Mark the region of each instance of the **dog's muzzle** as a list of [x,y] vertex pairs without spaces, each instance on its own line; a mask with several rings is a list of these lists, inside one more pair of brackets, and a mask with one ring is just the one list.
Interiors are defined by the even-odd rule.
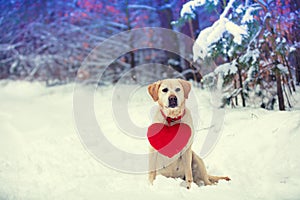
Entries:
[[169,107],[171,108],[174,108],[178,106],[177,97],[175,95],[171,95],[171,97],[170,95],[168,99],[169,103]]

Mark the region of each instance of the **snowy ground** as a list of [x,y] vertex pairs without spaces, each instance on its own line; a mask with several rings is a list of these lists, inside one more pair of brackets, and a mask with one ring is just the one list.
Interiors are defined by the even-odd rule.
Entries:
[[[227,109],[222,130],[222,135],[213,151],[204,160],[210,173],[217,175],[229,175],[233,181],[227,182],[221,182],[216,186],[198,187],[194,184],[192,189],[188,190],[181,186],[182,181],[159,176],[152,187],[147,183],[147,174],[138,174],[122,173],[101,164],[90,155],[82,144],[76,131],[72,108],[73,94],[73,85],[62,86],[53,88],[46,88],[37,83],[12,82],[8,83],[0,82],[0,199],[20,199],[25,200],[43,199],[128,199],[132,200],[163,199],[263,199],[300,199],[300,153],[299,149],[300,141],[300,96],[295,97],[295,110],[286,112],[268,111],[257,108],[235,109]],[[104,119],[103,131],[111,133],[106,135],[109,140],[121,149],[131,152],[142,153],[147,151],[147,140],[137,140],[121,135],[110,114],[111,110],[111,92],[113,88],[104,88],[98,90],[95,96],[97,100],[95,110],[98,119]],[[197,108],[200,114],[199,126],[197,130],[193,149],[198,152],[211,124],[211,118],[212,112],[209,92],[194,90],[199,102]],[[132,97],[128,105],[129,113],[133,121],[141,126],[147,126],[150,122],[148,113],[153,105],[144,88],[140,88]]]

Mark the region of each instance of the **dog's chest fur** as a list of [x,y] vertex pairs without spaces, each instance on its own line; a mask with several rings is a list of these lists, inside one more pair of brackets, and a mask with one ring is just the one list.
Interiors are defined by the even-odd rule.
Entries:
[[[180,123],[184,123],[190,126],[191,130],[192,131],[191,136],[187,144],[178,155],[173,158],[169,158],[157,152],[157,162],[161,164],[159,165],[163,167],[157,171],[159,173],[167,177],[177,177],[184,178],[184,169],[186,168],[185,164],[183,160],[185,156],[183,154],[190,153],[191,147],[193,140],[194,133],[192,120],[190,111],[186,108],[185,113],[185,114],[180,120],[176,121],[170,123],[171,126]],[[157,108],[157,109],[154,116],[153,123],[164,123],[165,125],[169,125],[165,118],[162,115],[159,108]]]

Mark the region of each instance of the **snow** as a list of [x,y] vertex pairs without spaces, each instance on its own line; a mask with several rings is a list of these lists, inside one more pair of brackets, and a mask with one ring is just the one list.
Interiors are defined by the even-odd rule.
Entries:
[[182,8],[180,12],[180,17],[191,16],[193,19],[195,16],[195,11],[196,7],[198,7],[204,5],[206,2],[206,0],[193,0],[188,2],[184,4],[183,4]]
[[220,16],[220,20],[221,18],[225,18],[225,17],[228,13],[231,8],[232,8],[233,4],[235,1],[236,0],[229,0],[229,1],[224,10],[221,14]]
[[289,73],[288,70],[289,69],[282,64],[278,64],[277,63],[276,68],[279,69],[282,73],[287,74]]
[[276,39],[276,43],[280,43],[281,39],[282,38],[278,37]]
[[[236,24],[227,18],[226,17],[230,10],[233,6],[235,0],[230,0],[226,6],[224,10],[220,15],[219,20],[215,21],[213,25],[202,30],[199,34],[193,46],[193,57],[194,63],[198,58],[203,59],[210,54],[208,53],[211,46],[222,38],[224,33],[227,32],[233,35],[233,40],[235,44],[241,45],[243,37],[248,35],[246,26]],[[188,15],[194,17],[196,16],[194,14],[196,7],[204,5],[206,2],[206,0],[200,0],[198,1],[190,1],[184,4],[181,10],[181,17]],[[246,21],[250,20],[250,15],[253,10],[249,8],[246,12],[245,19]],[[240,6],[237,10],[237,13],[241,11]],[[214,3],[218,3],[218,1],[214,1]]]
[[227,31],[228,32],[234,36],[234,42],[238,44],[241,44],[243,35],[247,35],[247,32],[245,28],[237,25],[228,19],[226,18],[221,18],[215,22],[212,26],[208,27],[201,31],[196,40],[193,46],[193,60],[195,61],[199,58],[203,59],[207,56],[209,49],[210,46],[214,43],[220,40],[225,32]]
[[291,46],[289,50],[290,53],[296,51],[297,49],[293,46]]
[[234,36],[234,39],[233,40],[235,43],[240,45],[242,42],[242,35],[247,35],[247,31],[244,27],[236,25],[236,24],[230,21],[228,21],[225,25],[227,31]]
[[218,74],[223,74],[221,75],[225,76],[232,74],[234,74],[238,71],[237,70],[236,64],[237,66],[236,60],[233,60],[233,61],[229,63],[225,63],[221,65],[220,65],[215,69],[215,73]]
[[252,81],[254,77],[253,76],[254,73],[258,71],[257,67],[254,65],[250,66],[250,67],[247,73],[247,77],[245,81],[246,82],[251,82]]
[[244,6],[243,5],[239,5],[236,9],[236,11],[235,9],[236,13],[240,14],[241,12],[242,14]]
[[[300,153],[299,149],[300,139],[300,94],[295,96],[297,103],[291,112],[269,111],[257,108],[224,109],[225,114],[221,135],[215,147],[208,156],[204,158],[209,173],[217,175],[229,175],[233,181],[227,182],[223,181],[214,186],[205,186],[197,187],[194,183],[190,191],[182,187],[182,181],[158,176],[153,186],[148,184],[146,174],[121,173],[98,162],[86,149],[82,143],[76,131],[73,115],[73,91],[74,85],[69,85],[47,88],[38,83],[18,82],[5,82],[1,81],[0,88],[0,199],[19,199],[23,200],[42,199],[128,199],[132,200],[139,199],[225,199],[299,199],[300,193]],[[103,129],[108,132],[107,136],[111,142],[125,150],[137,153],[143,153],[147,151],[147,140],[138,140],[121,134],[112,117],[111,96],[114,86],[98,88],[95,95],[95,112],[98,120],[104,120]],[[196,130],[193,148],[198,153],[209,130],[213,125],[212,117],[214,109],[212,95],[209,91],[194,88],[193,93],[197,98],[197,106],[189,105],[200,113],[199,126]],[[139,88],[131,97],[128,106],[128,111],[132,120],[141,127],[147,126],[150,122],[150,110],[154,104],[148,96],[145,86]],[[87,91],[93,88],[87,87]]]
[[255,65],[255,63],[257,63],[260,53],[258,49],[256,49],[250,50],[249,48],[245,54],[241,56],[240,60],[245,63],[250,63],[251,58],[252,59],[251,64],[251,65]]
[[251,13],[255,10],[253,9],[255,8],[251,7],[247,9],[244,16],[243,17],[241,23],[243,23],[243,24],[248,22],[252,22],[253,20],[254,19],[252,14]]

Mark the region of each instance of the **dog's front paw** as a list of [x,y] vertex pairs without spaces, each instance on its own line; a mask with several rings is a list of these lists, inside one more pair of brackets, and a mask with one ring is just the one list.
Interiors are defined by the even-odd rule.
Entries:
[[152,184],[153,186],[153,183],[155,179],[156,178],[150,178],[148,179],[151,186]]
[[153,185],[153,183],[156,177],[156,173],[154,172],[150,172],[148,178],[150,184]]
[[187,184],[186,187],[188,189],[190,189],[193,181],[191,180],[187,180],[186,183]]

